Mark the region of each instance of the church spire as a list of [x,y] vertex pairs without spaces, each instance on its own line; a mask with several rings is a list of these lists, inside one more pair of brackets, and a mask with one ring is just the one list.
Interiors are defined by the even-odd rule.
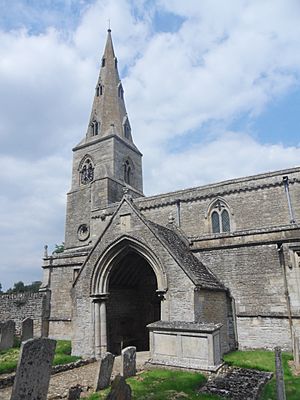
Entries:
[[87,133],[87,140],[93,139],[95,136],[99,137],[103,137],[114,134],[132,143],[131,129],[126,110],[124,99],[124,91],[119,76],[117,62],[114,51],[111,34],[111,29],[108,29],[107,39],[103,56],[101,62],[101,67],[99,76],[95,90],[95,94]]

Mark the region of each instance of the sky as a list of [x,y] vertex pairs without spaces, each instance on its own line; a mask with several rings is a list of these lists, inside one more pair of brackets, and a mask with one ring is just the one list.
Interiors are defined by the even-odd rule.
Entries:
[[5,290],[21,280],[27,283],[43,278],[41,268],[44,244],[48,244],[50,252],[64,240],[66,194],[70,188],[72,148],[85,136],[109,21],[125,95],[126,104],[135,143],[143,154],[144,190],[146,196],[300,165],[300,0],[29,0],[0,0],[0,251],[0,282]]

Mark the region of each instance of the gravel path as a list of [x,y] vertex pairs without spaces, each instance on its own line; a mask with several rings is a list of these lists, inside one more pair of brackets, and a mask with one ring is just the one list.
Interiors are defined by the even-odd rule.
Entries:
[[[95,377],[96,372],[98,368],[99,362],[95,362],[81,367],[64,372],[58,374],[52,375],[50,382],[48,394],[48,400],[52,400],[66,398],[69,388],[78,384],[79,384],[87,389],[87,393],[92,393],[94,385]],[[137,370],[143,369],[144,363],[148,360],[149,356],[149,352],[138,352],[137,355]],[[10,400],[10,397],[12,388],[11,387],[0,390],[0,400]],[[113,375],[114,376],[120,372],[121,362],[121,356],[116,357],[114,364]]]

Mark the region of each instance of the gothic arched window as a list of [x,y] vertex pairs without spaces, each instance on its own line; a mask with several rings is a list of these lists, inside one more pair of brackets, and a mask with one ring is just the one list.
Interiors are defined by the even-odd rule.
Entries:
[[213,205],[211,209],[211,222],[212,232],[215,233],[219,233],[230,232],[230,216],[225,203],[220,200],[217,200]]
[[122,86],[123,85],[119,84],[118,89],[118,96],[122,99],[123,99],[123,95],[124,91]]
[[126,123],[124,125],[124,134],[125,138],[130,139],[130,131],[131,131],[128,121],[126,121]]
[[96,88],[96,96],[98,97],[102,95],[103,93],[103,87],[100,83]]
[[125,183],[129,184],[130,186],[131,180],[131,166],[129,161],[127,159],[124,164],[124,179]]
[[100,123],[95,120],[94,120],[91,125],[92,135],[93,136],[94,136],[98,135],[99,131],[99,129]]
[[89,159],[91,158],[86,158],[82,164],[80,170],[80,180],[81,184],[86,184],[94,180],[94,167],[92,161]]

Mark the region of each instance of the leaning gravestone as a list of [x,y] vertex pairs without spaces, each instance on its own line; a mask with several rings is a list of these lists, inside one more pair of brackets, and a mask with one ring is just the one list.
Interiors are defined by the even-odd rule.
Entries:
[[284,379],[284,373],[282,363],[281,348],[279,347],[275,347],[275,360],[276,384],[277,400],[286,400],[285,388]]
[[113,367],[114,361],[114,355],[109,352],[108,351],[100,361],[99,368],[97,371],[95,386],[95,391],[101,390],[109,386]]
[[15,328],[15,322],[11,320],[8,320],[0,325],[0,350],[5,350],[10,348],[13,347],[14,342]]
[[35,338],[22,343],[20,355],[13,387],[12,391],[11,400],[19,400],[23,399],[38,400],[46,400],[48,391],[52,365],[56,344],[56,340],[45,338]]
[[111,392],[110,392],[106,398],[106,400],[131,400],[131,390],[130,386],[126,383],[125,378],[119,375],[117,375],[112,384]]
[[136,373],[136,348],[132,346],[131,346],[122,350],[121,363],[121,375],[126,379],[127,377],[134,376]]
[[31,318],[27,318],[22,321],[21,336],[21,340],[22,342],[27,340],[33,338],[33,321]]

